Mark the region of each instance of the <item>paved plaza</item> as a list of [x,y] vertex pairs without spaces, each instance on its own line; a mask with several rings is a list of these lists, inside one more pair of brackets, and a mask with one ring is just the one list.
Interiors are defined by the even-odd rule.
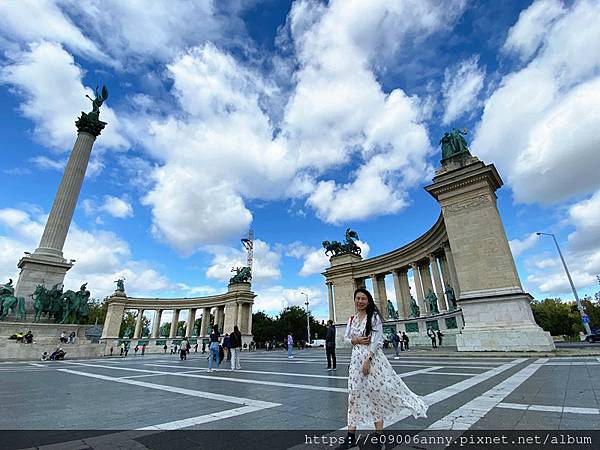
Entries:
[[[315,349],[297,352],[291,361],[283,351],[243,353],[242,370],[233,372],[227,369],[206,373],[206,355],[192,353],[187,361],[182,361],[175,355],[147,355],[70,361],[0,364],[2,414],[0,428],[4,430],[54,430],[42,437],[39,433],[23,432],[9,442],[4,441],[3,448],[25,448],[49,444],[40,448],[109,448],[97,444],[110,437],[123,440],[122,448],[160,448],[161,435],[167,435],[171,441],[178,433],[163,433],[167,430],[292,430],[339,430],[345,427],[349,353],[339,353],[337,372],[326,372],[324,351]],[[386,430],[522,430],[599,429],[600,423],[600,358],[590,356],[561,358],[436,356],[435,352],[403,352],[401,359],[395,360],[389,355],[392,365],[412,390],[423,396],[430,405],[428,418],[416,420],[401,410],[394,423],[386,423]],[[118,430],[139,430],[120,435]],[[247,448],[262,447],[256,443]],[[76,433],[66,430],[85,430]]]

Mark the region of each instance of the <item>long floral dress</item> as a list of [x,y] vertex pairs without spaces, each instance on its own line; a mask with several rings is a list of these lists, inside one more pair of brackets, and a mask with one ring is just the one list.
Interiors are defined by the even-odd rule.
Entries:
[[[414,417],[426,417],[428,406],[423,399],[411,391],[395,371],[382,351],[382,343],[383,331],[381,319],[375,314],[372,319],[371,345],[353,345],[349,370],[348,387],[349,391],[348,406],[348,425],[356,427],[364,425],[370,425],[381,420],[385,422],[397,416],[403,408],[408,408]],[[360,320],[357,315],[348,321],[344,338],[349,343],[351,339],[364,336],[367,318]],[[365,376],[362,371],[363,364],[372,350],[373,356],[370,366],[369,374]]]

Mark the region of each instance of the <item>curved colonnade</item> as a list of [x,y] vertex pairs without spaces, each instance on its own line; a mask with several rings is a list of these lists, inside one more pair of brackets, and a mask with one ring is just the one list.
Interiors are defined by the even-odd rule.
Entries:
[[[357,255],[349,254],[331,257],[331,267],[324,272],[329,296],[329,315],[336,325],[343,329],[349,317],[355,314],[355,310],[352,297],[354,289],[366,286],[366,280],[371,278],[373,295],[377,306],[386,320],[386,331],[390,331],[390,327],[394,327],[396,331],[409,333],[411,340],[420,343],[419,333],[424,342],[431,343],[424,335],[426,328],[454,330],[458,332],[463,322],[461,310],[457,308],[456,302],[446,296],[446,286],[451,285],[457,298],[460,291],[452,254],[446,231],[442,214],[441,213],[434,225],[421,236],[408,244],[387,253],[364,260]],[[396,302],[395,308],[398,313],[398,319],[388,318],[388,292],[386,288],[386,277],[391,275],[393,279],[393,286]],[[433,313],[431,305],[425,300],[429,290],[433,291],[437,298],[438,313]],[[419,308],[419,315],[411,315],[410,303],[413,296]],[[409,282],[409,274],[413,279],[415,290],[411,289]],[[344,333],[337,332],[338,337]]]
[[[133,345],[145,343],[147,352],[162,352],[165,344],[169,346],[184,337],[191,338],[191,345],[200,342],[210,334],[211,319],[211,311],[213,311],[213,324],[217,324],[222,334],[231,333],[236,325],[242,334],[243,343],[249,343],[252,339],[251,333],[252,327],[252,306],[256,296],[250,289],[250,283],[229,284],[228,293],[212,296],[189,298],[139,298],[129,297],[123,292],[116,291],[109,299],[107,315],[105,321],[101,340],[106,343],[107,349],[111,346],[116,347],[121,341],[129,339],[118,337],[125,310],[137,310],[137,316],[135,328],[131,337]],[[142,337],[142,317],[146,311],[154,311],[150,335],[146,337]],[[160,327],[162,316],[164,311],[172,311],[171,323],[168,336],[160,336]],[[178,333],[178,325],[181,311],[188,311],[183,333]],[[201,324],[199,329],[194,329],[194,324],[199,312],[201,316]]]

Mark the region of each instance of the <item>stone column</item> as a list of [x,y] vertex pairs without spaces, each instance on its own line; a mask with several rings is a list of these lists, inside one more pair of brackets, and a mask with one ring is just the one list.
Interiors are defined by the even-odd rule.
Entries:
[[335,321],[334,320],[334,308],[333,289],[333,285],[331,282],[327,282],[329,283],[326,283],[328,288],[328,296],[329,316],[329,320]]
[[140,337],[141,327],[144,310],[142,309],[138,309],[138,315],[137,313],[136,323],[133,336],[133,339],[137,339]]
[[438,303],[440,312],[444,312],[448,311],[448,307],[445,299],[443,286],[438,267],[437,262],[437,257],[433,254],[429,255],[431,269],[432,271],[435,290],[438,299]]
[[252,335],[252,305],[251,303],[247,303],[247,315],[248,313],[247,321],[247,325],[246,330],[247,334]]
[[[354,278],[354,290],[358,289],[359,288],[366,288],[366,278]],[[354,301],[353,297],[352,300],[353,301]]]
[[406,301],[402,294],[400,278],[402,276],[399,269],[394,269],[392,272],[396,302],[396,308],[401,319],[408,317],[404,313],[404,304]]
[[210,308],[208,307],[204,307],[203,310],[203,314],[201,324],[200,336],[204,337],[208,335],[207,329],[209,325],[210,313]]
[[233,328],[237,319],[237,303],[233,302],[227,303],[224,307],[224,333],[232,334]]
[[243,327],[243,303],[237,303],[237,317],[236,324],[240,330],[240,333]]
[[118,339],[125,307],[123,304],[119,304],[111,302],[108,306],[102,334],[101,339]]
[[179,314],[180,310],[176,308],[173,312],[172,320],[171,325],[169,336],[172,339],[176,337],[177,333],[177,327],[179,319]]
[[427,310],[425,306],[423,290],[421,279],[419,266],[417,262],[410,263],[413,270],[413,274],[415,285],[416,291],[417,301],[420,311],[420,316],[423,317],[427,315]]
[[460,291],[460,287],[456,270],[456,268],[452,252],[449,243],[444,243],[443,247],[447,262],[450,276],[450,282],[453,289],[454,289],[457,300],[459,299]]
[[385,284],[385,275],[372,275],[373,289],[374,293],[373,293],[376,306],[378,307],[381,313],[386,320],[388,318],[387,309],[387,294]]
[[446,285],[448,284],[452,285],[452,282],[450,276],[448,265],[448,263],[446,259],[445,254],[440,254],[438,258],[440,264],[441,274],[443,281],[444,290],[446,289]]
[[402,300],[402,314],[405,319],[409,318],[410,312],[410,300],[411,296],[410,291],[410,286],[408,280],[408,273],[407,268],[402,268],[397,270],[400,287],[400,291]]
[[158,309],[156,310],[155,310],[152,328],[152,331],[151,338],[158,338],[159,336],[161,318],[162,314],[162,310]]
[[188,320],[186,326],[186,331],[185,333],[188,338],[192,336],[194,323],[195,321],[196,309],[191,307],[188,311]]

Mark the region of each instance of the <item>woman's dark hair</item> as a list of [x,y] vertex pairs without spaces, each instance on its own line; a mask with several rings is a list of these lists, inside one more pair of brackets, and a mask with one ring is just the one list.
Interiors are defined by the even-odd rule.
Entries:
[[213,331],[218,333],[219,329],[218,331],[218,324],[214,324],[212,328],[213,328]]
[[371,293],[365,288],[357,288],[354,293],[354,300],[356,297],[357,293],[362,293],[366,295],[368,299],[368,303],[366,311],[367,311],[367,320],[365,330],[365,336],[369,336],[371,332],[372,328],[372,319],[374,315],[381,317],[381,315],[375,303]]
[[234,327],[234,332],[237,332],[235,333],[239,332],[239,329],[237,325],[235,326]]

